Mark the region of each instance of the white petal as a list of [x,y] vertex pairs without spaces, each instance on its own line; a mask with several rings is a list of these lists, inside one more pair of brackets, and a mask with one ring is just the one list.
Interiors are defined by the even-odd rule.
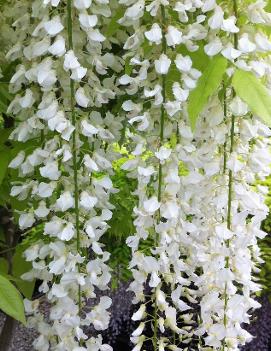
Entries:
[[154,23],[149,31],[146,31],[145,34],[146,37],[151,43],[160,44],[162,40],[162,31],[160,27],[157,23]]
[[84,119],[81,123],[82,130],[82,134],[88,137],[92,137],[93,135],[97,134],[99,130],[94,126],[89,123],[85,120]]
[[24,151],[20,151],[16,157],[9,163],[9,168],[15,169],[19,167],[22,163],[23,162],[25,157],[25,153]]
[[161,147],[160,147],[159,151],[155,152],[155,156],[161,161],[165,161],[166,160],[170,157],[171,153],[171,149],[167,148],[163,146]]
[[171,60],[166,56],[168,55],[162,54],[157,61],[156,59],[155,62],[155,68],[157,73],[159,74],[163,74],[163,75],[167,74],[171,63]]
[[106,37],[101,34],[101,32],[97,29],[93,30],[89,30],[88,33],[88,38],[93,41],[96,42],[101,42],[105,41]]
[[159,209],[160,205],[160,204],[157,199],[158,198],[154,196],[149,199],[144,201],[143,205],[144,209],[147,213],[152,214]]
[[185,90],[181,88],[180,84],[177,82],[175,82],[172,88],[174,96],[177,101],[183,102],[187,100],[188,99],[189,91],[190,90]]
[[51,197],[52,194],[56,186],[53,182],[49,183],[47,183],[41,182],[38,187],[38,189],[37,194],[42,198],[46,198]]
[[89,15],[85,13],[80,13],[79,16],[79,20],[81,25],[86,28],[90,28],[94,27],[97,23],[98,21],[98,17],[95,15]]
[[40,218],[43,218],[47,216],[50,212],[50,210],[46,207],[46,203],[43,201],[42,200],[39,204],[38,208],[34,211],[35,215]]
[[190,57],[189,56],[185,56],[185,57],[180,54],[179,53],[176,57],[175,62],[177,69],[182,72],[189,72],[191,70],[192,66],[192,61]]
[[75,94],[75,98],[78,105],[85,108],[88,107],[90,100],[86,95],[85,92],[84,88],[80,87],[81,88],[78,88]]
[[58,298],[62,298],[68,295],[68,292],[66,292],[63,286],[59,284],[54,283],[51,290],[52,295],[58,297]]
[[59,34],[56,38],[56,39],[52,45],[48,48],[48,50],[51,54],[59,57],[64,55],[66,51],[65,44],[65,39],[60,35]]
[[234,97],[230,104],[230,108],[233,114],[237,116],[242,116],[247,114],[248,112],[248,107],[246,103],[241,100],[237,95],[236,97]]
[[224,16],[224,13],[221,7],[220,6],[216,6],[213,16],[212,15],[208,21],[208,23],[211,29],[220,29],[222,25]]
[[74,5],[77,9],[82,10],[87,9],[91,6],[92,2],[92,0],[74,0]]
[[225,49],[222,50],[222,55],[226,58],[232,61],[238,58],[241,54],[241,52],[240,51],[235,49],[232,45],[228,45]]
[[80,195],[80,204],[84,209],[89,210],[91,209],[97,204],[98,200],[97,198],[92,196],[87,193],[89,192],[83,191]]
[[137,337],[141,335],[144,329],[145,325],[145,323],[143,322],[141,322],[137,329],[132,333],[133,338],[134,337]]
[[68,210],[69,209],[74,207],[74,199],[70,191],[65,191],[65,192],[61,194],[59,198],[57,199],[56,204],[56,210],[62,211],[63,212]]
[[33,57],[36,57],[44,55],[47,51],[50,45],[50,41],[51,42],[49,37],[45,37],[45,38],[38,42],[33,45],[33,52],[32,50]]
[[99,171],[99,168],[95,161],[89,156],[91,155],[86,154],[84,157],[84,164],[87,169],[92,172],[92,171],[96,172]]
[[175,47],[177,45],[181,44],[183,40],[182,37],[182,32],[181,32],[176,28],[172,26],[168,26],[168,31],[165,37],[166,37],[167,45]]
[[216,55],[222,50],[223,46],[221,40],[218,38],[216,38],[210,42],[206,45],[204,46],[204,50],[207,55],[210,56],[214,56]]
[[60,274],[63,273],[65,267],[66,259],[63,255],[62,257],[61,257],[55,261],[50,262],[49,266],[50,270],[50,273],[56,274]]
[[87,72],[87,68],[81,67],[81,66],[72,70],[71,79],[75,80],[76,81],[80,81],[84,76],[85,78],[85,76]]
[[19,102],[22,108],[30,108],[32,106],[35,101],[33,94],[34,93],[30,90],[32,89],[26,89],[25,94],[22,98],[19,99]]
[[67,72],[70,69],[75,69],[80,67],[80,64],[73,51],[71,50],[70,50],[65,54],[64,63],[64,68]]
[[21,230],[28,229],[26,228],[32,227],[32,226],[35,222],[34,214],[32,213],[23,213],[25,214],[21,214],[19,218],[19,225]]
[[61,32],[64,28],[64,27],[62,24],[59,16],[56,16],[51,19],[51,20],[44,23],[44,28],[47,33],[52,36],[54,36]]
[[232,16],[228,18],[224,20],[223,20],[221,28],[223,30],[230,33],[237,33],[239,32],[239,28],[235,26],[236,20],[237,19],[233,16]]
[[112,189],[113,185],[112,181],[111,180],[108,176],[104,176],[103,178],[95,180],[95,184],[100,186],[106,189]]
[[56,162],[48,162],[45,166],[40,168],[40,172],[41,176],[47,178],[51,180],[58,180],[61,174],[61,173],[58,169],[58,163]]
[[151,277],[149,282],[149,286],[152,287],[157,287],[161,281],[161,280],[157,274],[156,272],[152,272],[151,275]]
[[100,351],[113,351],[113,349],[110,345],[106,344],[104,344],[100,346]]
[[244,34],[239,38],[238,43],[238,49],[244,53],[249,53],[255,51],[256,47],[256,45],[248,39],[248,34]]
[[68,223],[64,228],[57,236],[62,240],[67,241],[71,240],[74,236],[75,235],[75,231],[74,227],[72,223]]
[[146,308],[144,304],[142,304],[138,310],[138,311],[133,314],[131,319],[134,321],[137,321],[142,320],[145,315],[145,312]]
[[258,32],[255,36],[255,41],[259,49],[261,49],[263,51],[270,51],[271,49],[271,43],[267,36],[263,35],[262,33]]

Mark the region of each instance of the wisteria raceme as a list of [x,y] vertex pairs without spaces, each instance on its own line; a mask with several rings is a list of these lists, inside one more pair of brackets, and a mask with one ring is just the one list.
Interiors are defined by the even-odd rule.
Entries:
[[[215,97],[203,113],[191,143],[195,143],[195,153],[185,155],[184,159],[189,165],[189,178],[193,173],[196,187],[189,187],[187,193],[191,202],[192,222],[196,231],[191,233],[193,238],[198,267],[202,272],[194,282],[199,288],[201,312],[201,326],[197,332],[204,340],[205,346],[217,350],[237,350],[252,338],[243,327],[243,323],[248,323],[251,309],[259,307],[258,303],[251,298],[261,289],[251,275],[256,272],[258,263],[262,263],[256,238],[263,238],[265,234],[260,229],[261,222],[269,212],[264,202],[265,189],[261,187],[256,193],[252,186],[256,180],[263,178],[269,173],[268,166],[270,164],[269,143],[270,130],[255,118],[245,103],[240,100],[230,86],[225,86],[222,101]],[[269,49],[270,44],[264,34],[259,31],[252,33],[237,27],[238,14],[244,21],[245,9],[236,5],[223,8],[213,5],[214,14],[208,20],[209,30],[208,37],[213,38],[216,34],[216,39],[204,47],[207,55],[213,55],[209,50],[213,44],[219,41],[221,54],[232,63],[227,72],[230,77],[238,66],[261,76],[265,74],[264,70],[259,74],[259,67],[264,66],[268,71],[268,64],[259,59],[259,53]],[[255,5],[249,7],[247,22],[255,24]],[[262,15],[265,23],[269,23],[271,17],[262,10]],[[259,38],[265,42],[265,47],[259,45]],[[225,33],[233,33],[233,37],[229,36]],[[221,37],[217,32],[221,29]]]
[[[193,208],[193,219],[191,225],[192,230],[190,234],[194,243],[194,256],[197,260],[197,265],[203,271],[194,282],[199,287],[202,325],[198,332],[203,337],[207,331],[208,337],[204,337],[206,345],[219,349],[222,341],[226,336],[227,349],[233,350],[238,346],[251,338],[241,326],[249,321],[248,314],[251,309],[260,306],[250,298],[250,293],[258,292],[259,286],[252,280],[251,273],[256,271],[256,261],[261,262],[257,245],[257,236],[261,238],[266,234],[260,231],[260,222],[268,212],[264,202],[264,194],[258,193],[256,197],[252,186],[255,172],[250,169],[251,160],[259,150],[256,145],[248,154],[248,141],[255,137],[247,134],[247,127],[250,122],[254,130],[258,130],[259,138],[265,137],[265,143],[261,142],[261,150],[265,155],[265,164],[257,165],[263,176],[270,161],[270,155],[266,151],[269,144],[267,137],[271,132],[258,121],[244,120],[237,132],[244,137],[244,141],[238,138],[238,150],[239,160],[232,158],[228,160],[228,166],[231,162],[241,168],[236,168],[235,185],[239,193],[235,192],[232,207],[235,211],[232,217],[232,230],[228,229],[225,221],[228,202],[227,176],[223,175],[224,156],[223,149],[226,130],[223,121],[223,111],[218,101],[214,101],[206,112],[210,117],[210,110],[215,108],[217,112],[214,118],[207,118],[201,125],[200,130],[206,132],[195,136],[198,152],[191,157],[191,163],[190,174],[194,174],[194,180],[199,192],[194,192],[195,185],[187,187],[187,194]],[[227,287],[226,326],[224,325],[225,319],[225,283]],[[213,138],[214,142],[206,145],[206,138],[209,139],[214,131]],[[229,268],[226,267],[226,259],[229,255]],[[200,172],[201,168],[206,172],[204,178]],[[251,218],[254,214],[254,220],[248,221],[247,217]],[[231,238],[228,249],[226,243]],[[208,207],[203,205],[208,201]],[[244,126],[243,133],[240,127]]]
[[[197,343],[197,350],[236,351],[252,339],[244,324],[249,323],[252,310],[261,306],[254,298],[261,288],[254,277],[263,263],[257,241],[265,236],[260,224],[269,212],[265,202],[266,188],[254,185],[270,173],[269,129],[258,117],[266,121],[266,109],[257,109],[236,83],[236,74],[249,73],[249,79],[265,82],[270,87],[270,57],[271,43],[263,28],[271,23],[271,14],[265,11],[265,1],[225,2],[213,0],[155,1],[133,0],[25,0],[20,5],[21,11],[14,14],[13,45],[6,56],[9,61],[20,61],[10,82],[10,92],[15,95],[6,113],[13,115],[16,126],[9,137],[26,145],[8,165],[19,173],[10,195],[27,202],[27,211],[19,212],[19,227],[25,232],[37,224],[43,235],[25,251],[25,256],[34,268],[22,277],[27,280],[41,279],[39,291],[46,295],[51,307],[48,319],[39,312],[38,300],[25,302],[29,326],[36,328],[41,335],[34,342],[35,349],[41,351],[110,351],[113,347],[103,343],[101,333],[109,326],[111,298],[105,293],[110,286],[109,254],[101,241],[108,229],[114,208],[109,197],[117,191],[112,184],[113,163],[119,156],[116,149],[128,155],[121,169],[137,181],[137,204],[134,210],[135,233],[131,233],[126,242],[132,253],[130,268],[133,278],[129,286],[137,310],[130,318],[139,324],[131,336],[134,351],[194,350]],[[101,297],[97,305],[87,304],[88,299],[95,299],[98,290]],[[89,338],[85,332],[94,328],[97,332]]]
[[[10,59],[16,59],[19,51],[22,56],[21,62],[11,80],[11,90],[17,94],[7,110],[20,122],[10,137],[16,140],[29,143],[29,148],[20,152],[10,164],[11,168],[18,170],[19,182],[12,187],[12,195],[21,200],[28,199],[28,211],[20,214],[19,223],[21,229],[26,230],[38,221],[43,223],[43,238],[26,250],[25,258],[33,263],[33,269],[24,275],[24,279],[30,280],[36,278],[42,281],[39,291],[45,293],[51,305],[49,320],[45,320],[38,310],[38,301],[25,301],[26,311],[31,315],[28,320],[29,325],[38,329],[40,335],[34,342],[35,350],[111,350],[110,345],[102,344],[101,335],[88,339],[84,332],[84,327],[92,324],[98,333],[107,328],[110,316],[107,311],[111,304],[111,298],[102,295],[98,304],[89,311],[84,310],[85,301],[96,296],[95,289],[106,290],[110,281],[110,270],[106,263],[110,255],[99,241],[108,228],[107,221],[111,219],[113,206],[109,202],[111,193],[116,191],[113,187],[110,177],[112,173],[112,162],[115,157],[112,143],[119,140],[122,124],[108,111],[104,112],[102,106],[116,97],[115,73],[121,68],[120,60],[112,54],[107,58],[103,53],[103,44],[107,40],[98,29],[111,14],[111,7],[106,3],[99,3],[91,5],[91,1],[75,1],[40,1],[28,2],[28,11],[13,23],[17,33],[21,33],[16,44],[7,55]],[[104,45],[110,47],[110,41]]]
[[[190,241],[186,237],[186,231],[189,226],[183,206],[180,174],[179,169],[180,160],[178,155],[179,149],[190,148],[179,133],[189,133],[187,122],[183,116],[190,90],[194,88],[201,73],[193,67],[192,61],[189,55],[182,54],[181,43],[189,50],[198,48],[197,42],[206,36],[205,31],[197,20],[192,21],[193,11],[200,11],[202,4],[194,4],[188,9],[189,25],[181,30],[182,17],[179,13],[179,2],[172,6],[167,0],[144,6],[143,2],[135,2],[126,9],[124,15],[118,22],[123,26],[133,26],[134,31],[123,46],[127,51],[126,58],[129,62],[130,74],[126,73],[119,80],[131,98],[125,101],[122,106],[128,117],[130,139],[135,145],[131,158],[123,165],[123,169],[128,170],[131,177],[136,177],[138,182],[136,194],[138,198],[138,205],[135,209],[135,218],[136,233],[128,238],[127,243],[132,249],[133,255],[131,265],[134,279],[129,288],[135,293],[134,303],[139,303],[139,309],[131,318],[140,324],[131,337],[135,345],[134,350],[144,349],[144,344],[148,344],[149,338],[143,331],[151,326],[153,333],[151,339],[154,350],[174,349],[182,343],[189,343],[193,335],[193,316],[191,312],[192,304],[196,302],[192,285],[195,267],[187,264]],[[153,247],[150,254],[145,252],[141,247],[145,240],[151,241]],[[151,296],[146,296],[146,286],[151,287]],[[172,7],[178,19],[175,21],[171,11]]]

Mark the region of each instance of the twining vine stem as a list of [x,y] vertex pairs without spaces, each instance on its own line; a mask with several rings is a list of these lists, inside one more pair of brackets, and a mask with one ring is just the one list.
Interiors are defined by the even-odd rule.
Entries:
[[[76,125],[75,101],[74,97],[75,93],[74,82],[72,78],[70,78],[70,106],[72,121],[72,123],[75,129],[72,135],[72,157],[73,167],[74,189],[74,199],[75,209],[76,243],[77,251],[80,255],[81,248],[80,250],[80,231],[79,210],[79,192],[78,181],[77,158],[77,146],[76,137],[77,139],[76,130],[77,130]],[[73,35],[72,12],[72,0],[67,0],[67,12],[68,16],[67,20],[68,38],[68,42],[69,50],[73,50]],[[79,310],[81,310],[82,305],[81,292],[81,288],[79,284],[78,289],[78,300]]]
[[[167,46],[165,34],[166,20],[165,7],[161,4],[161,11],[162,33],[162,51],[165,55],[167,51]],[[154,325],[154,339],[153,343],[154,347],[154,351],[158,351],[158,311],[157,300],[155,297]],[[165,116],[166,114],[164,104],[162,104],[161,109],[160,121],[160,125],[159,146],[163,145],[164,137],[164,130]],[[160,161],[159,163],[158,180],[158,201],[161,202],[162,190],[163,167]],[[162,89],[163,103],[165,103],[166,97],[166,77],[163,73],[162,78]],[[157,235],[155,235],[155,245],[157,248]],[[160,221],[160,212],[159,210],[158,221]]]
[[[231,231],[232,223],[231,218],[232,210],[232,206],[233,184],[233,172],[230,168],[229,172],[228,193],[227,217],[227,229]],[[232,112],[231,116],[231,120],[230,141],[230,145],[229,154],[232,154],[234,146],[235,126],[235,116]],[[227,284],[225,285],[224,304],[224,325],[227,329],[227,317],[226,312],[228,304],[227,288]],[[238,7],[237,0],[233,0],[233,9],[237,22],[238,20]],[[238,34],[234,32],[234,48],[237,49],[238,47]],[[227,111],[226,98],[226,89],[225,87],[224,104],[225,111]],[[226,268],[229,268],[229,257],[226,257]],[[222,343],[222,350],[225,351],[225,338]],[[227,247],[229,248],[230,244],[229,238],[226,242]],[[235,93],[233,90],[233,94],[235,97]]]

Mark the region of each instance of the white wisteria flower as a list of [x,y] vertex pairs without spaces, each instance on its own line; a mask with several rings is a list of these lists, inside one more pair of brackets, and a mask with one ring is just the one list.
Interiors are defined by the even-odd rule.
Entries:
[[168,73],[171,63],[171,59],[169,59],[167,55],[163,54],[158,58],[160,59],[156,60],[155,61],[155,67],[156,71],[158,74],[162,74],[164,75]]
[[162,40],[162,31],[159,25],[160,24],[154,23],[149,31],[146,31],[145,34],[146,37],[149,41],[158,45],[161,44]]

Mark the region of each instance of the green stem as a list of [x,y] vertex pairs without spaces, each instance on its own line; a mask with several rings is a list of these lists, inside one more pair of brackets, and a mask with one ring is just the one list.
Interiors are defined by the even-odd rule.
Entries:
[[[76,242],[77,252],[81,254],[80,235],[80,231],[79,208],[79,194],[78,179],[77,158],[76,125],[75,101],[74,97],[75,93],[74,81],[70,77],[70,106],[72,121],[72,123],[75,129],[72,135],[72,156],[73,168],[74,190],[75,210]],[[73,50],[73,35],[72,12],[72,0],[67,0],[67,12],[68,16],[67,20],[68,38],[68,42],[69,50]],[[79,311],[81,311],[82,305],[81,292],[81,288],[79,284],[78,289],[78,299]]]
[[[238,0],[233,0],[233,6],[234,14],[238,22]],[[238,49],[238,33],[234,33],[234,48],[237,49]]]
[[[163,53],[166,54],[167,50],[167,47],[165,35],[165,31],[166,19],[165,10],[164,6],[161,6],[162,22],[163,29],[162,48]],[[160,145],[163,143],[164,139],[164,130],[165,116],[166,112],[165,111],[164,105],[163,103],[161,107],[160,124]],[[158,185],[158,201],[160,202],[161,198],[162,184],[163,168],[161,163],[159,164]],[[162,90],[163,102],[167,101],[166,100],[166,76],[162,74]]]
[[[154,334],[153,341],[154,351],[158,351],[158,309],[157,302],[155,296],[155,300],[154,323]],[[165,55],[167,51],[167,46],[165,34],[166,22],[165,8],[162,4],[161,8],[162,26],[162,31],[163,35],[162,40],[162,51]],[[163,103],[161,107],[160,124],[160,130],[159,141],[160,147],[163,143],[164,139],[164,128],[166,112]],[[158,201],[161,202],[162,193],[163,171],[163,167],[161,163],[159,163],[158,178]],[[162,74],[162,90],[163,102],[167,101],[166,100],[166,76]],[[155,247],[158,244],[157,235],[155,237]],[[159,213],[158,220],[160,221],[161,216],[160,215],[160,210]]]
[[[231,231],[232,223],[231,219],[232,215],[232,206],[233,184],[233,174],[232,170],[229,170],[228,196],[227,217],[227,228]],[[235,117],[233,113],[231,116],[230,144],[230,148],[229,153],[232,154],[234,147],[235,124]],[[224,300],[224,323],[225,329],[227,326],[227,317],[226,312],[228,304],[227,288],[227,284],[225,285]],[[234,14],[238,22],[238,7],[237,0],[233,0],[233,6]],[[238,47],[238,34],[234,32],[234,48],[237,49]],[[226,268],[229,268],[229,257],[226,257]],[[222,350],[225,351],[225,338],[222,343]],[[229,248],[230,244],[229,238],[226,242],[227,248]],[[235,92],[233,92],[233,96],[235,96]]]
[[[226,94],[227,88],[225,84],[225,82],[223,82],[223,100],[224,118],[225,123],[227,119],[227,98]],[[227,140],[226,140],[223,146],[224,155],[223,156],[223,174],[227,173],[226,172],[227,156]]]

